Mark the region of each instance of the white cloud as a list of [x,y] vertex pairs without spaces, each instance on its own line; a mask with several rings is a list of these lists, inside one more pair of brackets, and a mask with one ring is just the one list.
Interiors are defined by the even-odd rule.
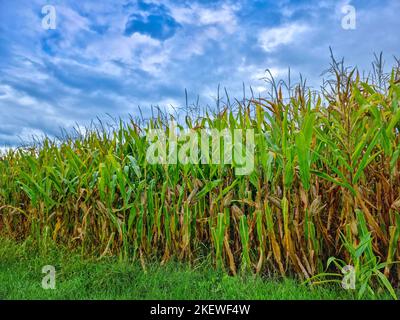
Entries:
[[264,86],[257,86],[254,88],[256,93],[261,94],[267,92],[267,88]]
[[[56,11],[56,20],[57,22],[56,29],[59,29],[62,35],[62,40],[58,45],[60,50],[70,50],[74,48],[74,43],[78,36],[83,32],[87,32],[92,33],[92,30],[90,28],[90,21],[88,18],[84,17],[77,12],[70,8],[64,5],[59,5],[55,7]],[[43,34],[48,31],[44,29],[40,30]]]
[[[286,77],[288,73],[288,69],[277,65],[273,59],[266,59],[263,63],[259,64],[248,64],[245,58],[243,56],[241,63],[237,69],[239,76],[240,74],[240,79],[247,80],[246,83],[249,85],[256,87],[260,85],[264,79],[269,77],[271,75],[276,79],[280,79]],[[269,72],[266,72],[268,68]]]
[[46,135],[44,131],[40,129],[32,128],[22,128],[20,134],[18,135],[21,141],[27,142],[32,141],[32,138],[43,139]]
[[227,33],[232,33],[236,30],[237,24],[236,12],[239,8],[238,6],[225,4],[217,8],[213,8],[205,7],[197,4],[193,4],[188,7],[182,7],[171,5],[170,9],[173,17],[176,21],[182,24],[190,24],[200,26],[218,25],[222,27]]
[[172,98],[162,99],[159,103],[155,103],[158,105],[162,108],[164,108],[168,111],[167,112],[173,113],[175,112],[177,108],[181,106],[181,103],[176,99]]
[[118,34],[114,34],[108,35],[89,44],[83,52],[83,56],[88,56],[97,60],[100,65],[100,70],[101,70],[110,75],[118,75],[122,74],[122,70],[109,61],[118,61],[128,65],[133,68],[139,68],[148,72],[154,72],[159,69],[156,65],[166,63],[168,59],[159,41],[148,36],[135,32],[129,37]]
[[17,91],[12,87],[8,85],[1,85],[0,88],[1,95],[0,96],[0,102],[5,101],[12,101],[16,103],[21,106],[33,106],[38,103],[37,102],[34,98],[28,95],[24,94],[21,93]]
[[137,42],[132,40],[133,37],[127,37],[120,35],[116,35],[112,34],[97,40],[89,43],[86,48],[84,54],[91,57],[92,59],[101,60],[118,60],[125,63],[130,63],[132,59],[132,50]]
[[211,24],[235,24],[236,22],[235,12],[237,9],[237,7],[224,5],[220,8],[215,10],[208,8],[197,8],[197,13],[200,23],[204,25]]
[[73,34],[80,31],[91,31],[89,25],[90,25],[90,21],[88,18],[84,17],[72,9],[66,6],[57,6],[56,9],[56,13],[60,15],[63,19],[62,23],[71,34]]
[[264,29],[260,32],[258,40],[261,47],[267,52],[271,52],[275,50],[282,45],[287,45],[294,42],[299,39],[299,37],[310,29],[309,27],[303,24],[296,23],[292,23],[279,27],[272,28],[268,28]]
[[0,156],[4,154],[6,154],[6,153],[8,149],[8,148],[0,146]]

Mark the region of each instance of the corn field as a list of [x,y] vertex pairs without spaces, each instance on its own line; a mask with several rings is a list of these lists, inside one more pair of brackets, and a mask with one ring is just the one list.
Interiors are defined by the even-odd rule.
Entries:
[[282,86],[278,84],[274,89],[275,95],[269,99],[260,98],[237,102],[236,109],[225,107],[214,113],[205,112],[203,116],[187,116],[178,127],[196,131],[202,129],[253,129],[255,134],[254,172],[246,176],[234,175],[235,164],[150,164],[145,160],[149,143],[146,139],[146,132],[153,127],[169,131],[168,115],[158,114],[142,125],[132,118],[111,131],[99,126],[77,137],[54,141],[48,138],[33,146],[9,150],[0,157],[0,235],[20,240],[30,238],[40,243],[51,241],[100,257],[111,255],[140,261],[145,269],[146,262],[152,259],[165,263],[172,258],[191,263],[210,256],[215,266],[231,274],[242,272],[266,274],[291,275],[306,279],[324,271],[329,257],[336,257],[348,262],[353,257],[346,243],[356,248],[364,246],[362,235],[370,235],[370,245],[363,254],[370,254],[379,262],[386,262],[384,276],[397,286],[400,276],[400,268],[394,262],[400,260],[399,242],[400,230],[400,98],[399,69],[395,68],[380,86],[370,79],[363,80],[355,69],[344,75],[336,71],[328,87],[319,94],[313,93],[299,84],[289,97],[284,97]]

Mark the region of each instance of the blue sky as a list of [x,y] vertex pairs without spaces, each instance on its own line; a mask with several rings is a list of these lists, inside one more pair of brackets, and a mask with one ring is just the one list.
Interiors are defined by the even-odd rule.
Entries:
[[[303,74],[311,85],[318,86],[321,81],[321,74],[329,65],[329,45],[337,57],[345,57],[348,64],[369,70],[374,53],[384,52],[388,67],[393,63],[393,55],[400,56],[400,0],[387,0],[331,1],[325,0],[241,1],[130,1],[124,0],[102,1],[82,0],[78,1],[0,0],[0,146],[13,146],[30,139],[32,135],[59,135],[61,127],[68,129],[75,125],[85,125],[98,116],[109,114],[116,117],[125,117],[129,114],[138,115],[139,105],[145,114],[152,105],[181,107],[185,104],[185,88],[188,92],[189,103],[196,101],[198,96],[200,105],[213,105],[217,94],[217,86],[226,87],[232,97],[242,98],[242,83],[253,88],[254,93],[264,95],[267,87],[262,78],[268,67],[276,78],[286,78],[288,66],[292,75]],[[343,15],[340,8],[350,4],[356,8],[356,30],[344,30],[341,25]],[[43,5],[53,5],[56,10],[56,30],[46,30],[42,27]]]

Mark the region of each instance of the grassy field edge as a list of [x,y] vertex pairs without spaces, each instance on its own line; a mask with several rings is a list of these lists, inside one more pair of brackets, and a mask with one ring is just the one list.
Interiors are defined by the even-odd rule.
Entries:
[[[91,258],[84,258],[78,253],[72,253],[59,247],[51,247],[44,251],[39,249],[33,242],[27,241],[20,243],[0,237],[0,299],[28,300],[33,299],[99,299],[148,300],[152,299],[161,300],[171,299],[176,300],[213,300],[222,299],[287,300],[352,299],[352,295],[338,286],[322,287],[312,287],[304,285],[293,279],[268,279],[257,276],[240,276],[232,277],[217,271],[206,261],[196,266],[191,266],[185,263],[170,262],[163,266],[156,264],[148,265],[146,274],[139,262],[122,262],[115,258],[109,257],[99,260]],[[46,290],[41,287],[42,279],[47,275],[41,271],[45,265],[51,265],[55,267],[56,273],[56,288]]]

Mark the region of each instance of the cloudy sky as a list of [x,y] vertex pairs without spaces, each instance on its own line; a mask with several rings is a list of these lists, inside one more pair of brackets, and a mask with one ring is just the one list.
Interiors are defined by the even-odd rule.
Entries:
[[[201,105],[212,104],[217,95],[217,86],[226,87],[231,96],[241,98],[243,83],[262,95],[267,86],[261,79],[268,67],[276,78],[286,78],[288,66],[293,76],[301,72],[316,87],[321,80],[320,75],[329,65],[329,45],[337,57],[345,57],[348,64],[369,70],[374,53],[384,52],[388,66],[393,63],[392,56],[400,56],[400,0],[360,0],[356,1],[306,0],[175,1],[139,0],[81,1],[0,0],[0,146],[13,146],[27,140],[33,135],[58,135],[61,128],[70,128],[76,124],[84,125],[97,116],[111,115],[117,117],[125,117],[129,114],[137,115],[139,104],[145,114],[151,105],[179,107],[185,105],[185,88],[188,93],[189,103],[199,100]],[[345,15],[342,11],[344,5],[352,5],[356,10],[356,30],[347,30],[342,27],[342,20]],[[41,10],[46,5],[52,5],[56,11],[56,29],[43,28],[43,19],[47,14]]]

